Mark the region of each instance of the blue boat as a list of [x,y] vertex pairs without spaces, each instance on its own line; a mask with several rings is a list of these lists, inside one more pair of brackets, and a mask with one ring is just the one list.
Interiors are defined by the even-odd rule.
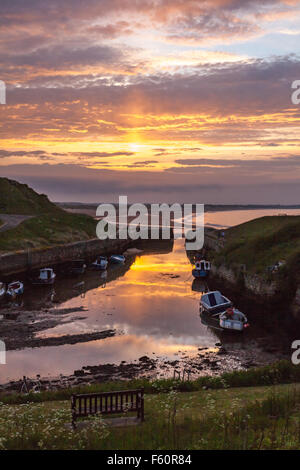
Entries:
[[93,269],[104,270],[108,269],[107,268],[108,262],[107,257],[102,256],[98,256],[96,260],[91,265]]
[[125,256],[123,255],[114,255],[110,256],[110,262],[116,264],[124,264],[125,260]]
[[208,278],[209,274],[210,274],[211,266],[210,262],[205,260],[195,261],[195,267],[192,271],[193,276],[196,278],[200,278],[205,279],[203,278]]

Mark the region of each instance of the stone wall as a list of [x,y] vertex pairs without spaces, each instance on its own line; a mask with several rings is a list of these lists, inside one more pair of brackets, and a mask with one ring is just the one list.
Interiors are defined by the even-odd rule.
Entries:
[[[244,279],[245,287],[255,294],[259,295],[270,296],[274,296],[276,286],[275,283],[267,283],[260,278],[259,276],[255,275],[250,275],[244,272],[243,275]],[[212,273],[224,279],[232,284],[237,284],[239,276],[239,271],[231,269],[223,265],[217,267],[212,265],[211,269]]]
[[297,318],[300,318],[300,286],[299,286],[296,292],[295,298],[291,306],[293,315]]
[[102,241],[98,239],[90,239],[92,240],[83,241],[50,247],[46,247],[43,249],[30,249],[13,253],[8,253],[0,256],[0,275],[4,276],[52,265],[60,264],[73,259],[89,259],[98,255],[106,255],[114,252],[122,252],[133,243],[129,240],[108,240]]

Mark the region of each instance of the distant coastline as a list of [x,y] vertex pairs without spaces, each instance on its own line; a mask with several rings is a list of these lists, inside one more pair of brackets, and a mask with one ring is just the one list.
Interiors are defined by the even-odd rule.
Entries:
[[[259,205],[251,204],[247,205],[235,204],[231,205],[213,204],[204,204],[205,212],[220,212],[240,210],[247,210],[280,209],[284,209],[288,210],[293,209],[300,209],[300,204],[296,205]],[[99,204],[95,203],[66,202],[55,202],[56,205],[70,212],[77,213],[79,212],[94,216],[95,216],[96,210]],[[118,204],[114,203],[110,203],[113,204],[117,210]],[[145,203],[147,209],[151,203]]]

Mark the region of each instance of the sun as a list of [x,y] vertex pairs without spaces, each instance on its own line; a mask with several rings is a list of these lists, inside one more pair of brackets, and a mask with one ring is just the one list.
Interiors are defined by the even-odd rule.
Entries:
[[129,146],[130,150],[133,151],[137,151],[141,149],[142,145],[143,144],[135,143],[130,143]]

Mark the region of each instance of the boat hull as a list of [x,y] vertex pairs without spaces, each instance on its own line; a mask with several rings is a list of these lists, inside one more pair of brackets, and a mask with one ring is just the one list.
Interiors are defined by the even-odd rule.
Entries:
[[193,269],[192,271],[192,275],[197,279],[207,279],[209,276],[209,271]]
[[4,286],[0,291],[0,300],[1,300],[5,297],[6,293],[6,289]]
[[110,262],[114,264],[124,264],[125,260],[125,257],[121,255],[112,255],[110,258]]
[[31,279],[31,283],[32,285],[41,286],[46,286],[53,285],[55,281],[56,276],[50,279],[45,280],[35,279]]
[[101,264],[97,264],[95,263],[94,265],[94,263],[91,265],[92,269],[96,270],[105,271],[107,268],[108,263],[106,261],[106,263],[99,265]]
[[24,287],[23,283],[19,281],[16,281],[9,284],[8,284],[6,293],[7,297],[15,297],[24,293]]
[[234,309],[234,313],[233,318],[228,318],[227,314],[225,313],[221,315],[220,314],[219,321],[220,327],[225,330],[242,332],[249,326],[248,321],[246,317],[243,313],[239,311]]

